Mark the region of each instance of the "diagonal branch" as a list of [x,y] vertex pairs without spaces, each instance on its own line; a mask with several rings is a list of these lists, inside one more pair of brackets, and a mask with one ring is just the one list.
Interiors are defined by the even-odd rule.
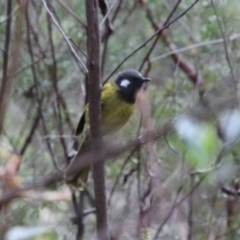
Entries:
[[50,16],[52,20],[61,33],[63,37],[67,43],[67,44],[69,47],[72,53],[77,60],[81,69],[82,69],[86,72],[84,73],[88,73],[88,70],[83,62],[76,52],[73,46],[72,45],[71,41],[69,39],[69,37],[68,37],[60,26],[52,11],[48,8],[47,3],[46,4],[45,0],[42,0],[44,6],[47,11],[47,12]]
[[189,10],[193,8],[199,0],[195,0],[193,4],[192,4],[184,11],[182,13],[167,24],[158,30],[148,39],[138,47],[130,54],[125,58],[120,63],[112,72],[107,78],[104,82],[105,84],[114,74],[123,64],[140,50],[145,47],[148,43],[158,35],[162,33],[165,29],[169,28],[170,26],[171,25],[177,21],[186,14]]

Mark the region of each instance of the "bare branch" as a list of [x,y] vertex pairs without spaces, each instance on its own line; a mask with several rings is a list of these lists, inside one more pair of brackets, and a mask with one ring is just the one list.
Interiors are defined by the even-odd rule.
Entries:
[[[139,72],[140,71],[142,70],[145,63],[149,59],[150,55],[155,47],[160,37],[162,32],[161,31],[155,39],[153,43],[148,52],[144,58],[139,68]],[[172,10],[168,16],[166,20],[163,25],[164,26],[166,26],[168,24],[172,17],[175,12],[179,6],[181,2],[181,0],[178,0],[174,6]]]
[[[92,149],[93,153],[97,151],[102,159],[103,153],[103,141],[101,135],[101,96],[100,81],[101,74],[100,61],[100,37],[98,17],[98,0],[85,0],[86,7],[87,29],[87,48],[88,56],[92,63],[88,65],[89,72],[87,81],[88,87],[89,108],[90,126],[90,132],[92,143]],[[110,236],[108,229],[108,222],[107,209],[105,187],[105,176],[104,161],[97,163],[93,163],[93,170],[94,188],[96,203],[97,232],[97,236],[99,240],[108,240]],[[94,155],[92,153],[92,161]]]
[[211,4],[215,15],[217,19],[218,24],[221,34],[223,41],[224,48],[226,60],[230,69],[232,81],[232,90],[235,96],[235,101],[238,102],[237,87],[237,82],[235,78],[232,65],[230,60],[228,51],[226,38],[220,21],[219,17],[217,13],[217,11],[215,7],[214,2],[215,1],[211,0]]
[[84,70],[86,74],[87,72],[88,74],[88,70],[85,65],[80,58],[76,52],[69,39],[69,37],[68,37],[60,26],[52,11],[49,9],[45,1],[46,0],[42,0],[43,3],[45,8],[50,16],[52,20],[61,33],[68,45],[71,51],[75,57],[78,61],[80,68]]
[[[0,132],[1,134],[3,122],[4,118],[5,110],[7,102],[7,98],[10,92],[11,86],[11,79],[8,78],[8,70],[9,54],[9,50],[11,34],[11,18],[12,17],[8,17],[6,26],[5,35],[4,51],[3,56],[3,64],[2,77],[2,81],[0,93]],[[12,0],[9,0],[7,6],[7,11],[6,15],[9,16],[11,16],[10,15],[12,11]]]
[[109,7],[107,12],[102,20],[100,24],[100,28],[101,28],[106,20],[109,16],[110,13],[117,1],[118,0],[114,0],[114,1],[110,7]]
[[61,6],[75,18],[85,30],[86,28],[86,24],[76,15],[72,9],[68,6],[67,5],[64,1],[60,0],[57,0]]
[[108,81],[121,66],[130,58],[134,55],[140,50],[144,47],[153,39],[164,30],[166,29],[175,22],[186,14],[189,10],[195,6],[195,4],[200,0],[195,0],[193,4],[192,4],[184,11],[178,16],[167,24],[157,31],[148,39],[138,47],[130,54],[125,58],[120,63],[112,72],[106,79],[104,82],[104,83]]

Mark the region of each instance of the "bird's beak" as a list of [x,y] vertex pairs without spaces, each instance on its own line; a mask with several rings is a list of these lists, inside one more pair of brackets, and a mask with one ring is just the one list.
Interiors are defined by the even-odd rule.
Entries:
[[149,78],[143,78],[142,81],[144,82],[148,82],[152,80]]

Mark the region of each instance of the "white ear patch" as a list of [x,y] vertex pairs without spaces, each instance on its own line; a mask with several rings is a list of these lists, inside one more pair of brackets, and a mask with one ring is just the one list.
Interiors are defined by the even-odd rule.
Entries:
[[121,87],[126,87],[124,88],[128,87],[128,86],[130,83],[131,82],[127,79],[123,79],[120,84]]

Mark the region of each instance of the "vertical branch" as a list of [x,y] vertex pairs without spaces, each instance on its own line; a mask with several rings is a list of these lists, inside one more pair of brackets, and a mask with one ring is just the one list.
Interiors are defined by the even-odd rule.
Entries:
[[[49,37],[50,43],[50,49],[52,60],[52,65],[50,66],[49,73],[50,76],[49,76],[52,81],[56,97],[56,104],[57,110],[56,108],[57,116],[57,129],[60,135],[64,134],[63,133],[63,125],[60,107],[60,96],[59,92],[58,85],[57,63],[55,55],[55,48],[53,43],[52,32],[52,26],[51,19],[49,14],[47,14],[48,30]],[[64,151],[65,158],[68,159],[67,150],[66,145],[64,139],[60,137],[60,141]],[[47,4],[50,9],[51,6],[48,0],[47,3]]]
[[110,18],[109,19],[109,14],[116,1],[113,2],[110,8],[108,8],[108,5],[106,1],[104,0],[98,0],[100,9],[103,16],[104,17],[101,23],[100,24],[100,28],[104,29],[102,32],[102,39],[101,39],[104,44],[102,53],[101,64],[101,71],[102,77],[104,74],[104,70],[107,57],[107,53],[108,49],[109,38],[112,34],[113,33],[113,29]]
[[[188,228],[189,226],[188,233],[188,240],[192,240],[193,238],[193,231],[192,233],[193,229],[193,194],[192,192],[189,196],[188,203],[189,208],[188,217]],[[196,176],[192,175],[190,177],[190,189],[192,189],[194,185],[195,181],[195,177]]]
[[82,212],[83,206],[84,196],[84,192],[81,192],[79,196],[79,203],[77,200],[75,192],[72,191],[72,201],[74,210],[76,215],[72,220],[73,224],[76,224],[77,226],[77,231],[76,240],[82,240],[83,238],[84,232],[83,215],[83,210]]
[[83,239],[84,231],[83,215],[83,209],[84,205],[83,207],[84,201],[84,192],[81,192],[79,196],[78,208],[79,210],[78,209],[79,213],[78,211],[78,217],[80,217],[80,223],[82,223],[78,226],[77,235],[77,240]]
[[232,189],[233,191],[229,193],[229,192],[222,191],[228,195],[228,197],[226,200],[226,209],[227,217],[226,232],[228,233],[227,236],[228,239],[234,240],[238,239],[237,235],[238,237],[236,226],[236,220],[238,216],[239,201],[238,194],[239,190],[239,186],[238,184],[233,182],[232,184],[233,189]]
[[[35,66],[36,65],[32,64],[31,67],[32,74],[35,87],[36,91],[35,98],[37,103],[38,109],[42,123],[42,124],[44,135],[48,135],[48,132],[45,120],[43,113],[42,102],[43,104],[43,96],[41,96],[39,80],[38,79],[36,71]],[[28,50],[30,57],[32,63],[34,63],[34,56],[33,51],[32,42],[30,34],[30,29],[29,10],[29,2],[27,2],[27,6],[25,11],[26,25],[27,44]],[[58,162],[53,150],[49,139],[47,137],[46,139],[46,144],[53,161],[53,165],[54,165],[56,169],[59,169],[58,164]]]
[[224,48],[226,60],[230,70],[232,83],[231,82],[232,88],[232,90],[235,97],[235,101],[238,102],[237,87],[237,82],[235,78],[232,65],[230,60],[228,51],[226,38],[220,21],[219,17],[217,13],[217,11],[215,7],[214,2],[215,1],[211,0],[211,5],[217,20],[218,25],[220,30],[223,41]]
[[[88,62],[88,67],[89,71],[88,76],[88,94],[89,104],[90,126],[90,131],[92,143],[92,152],[99,152],[102,157],[104,153],[99,150],[102,149],[103,143],[101,136],[101,112],[100,99],[101,95],[100,82],[100,39],[98,17],[98,0],[85,0],[86,7],[87,29],[87,49],[89,60],[90,58],[91,63]],[[97,233],[98,240],[109,239],[108,227],[107,210],[106,200],[105,185],[105,181],[104,162],[100,161],[93,165],[93,170],[94,188],[96,203]]]
[[[11,22],[12,18],[10,17],[8,17],[6,25],[5,34],[5,39],[3,55],[3,60],[2,81],[0,93],[0,133],[1,133],[4,117],[5,108],[6,106],[6,102],[8,95],[10,91],[10,78],[9,80],[7,76],[8,74],[8,63],[10,42],[11,34]],[[9,0],[7,6],[7,11],[6,16],[10,16],[10,15],[12,11],[12,2],[13,1]]]

